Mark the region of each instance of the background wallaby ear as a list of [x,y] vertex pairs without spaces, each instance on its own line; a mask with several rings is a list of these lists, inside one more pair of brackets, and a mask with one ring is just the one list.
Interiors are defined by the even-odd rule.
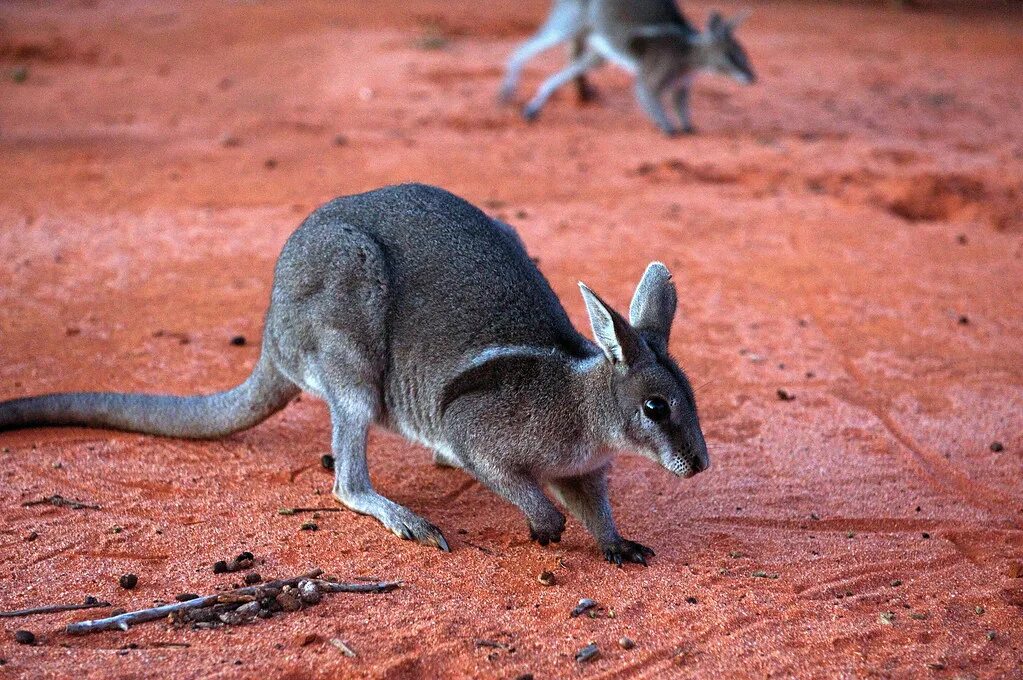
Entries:
[[712,33],[720,33],[723,28],[726,28],[726,23],[721,13],[715,10],[710,13],[707,26],[708,30]]
[[581,281],[579,284],[589,317],[594,339],[611,362],[629,364],[639,356],[642,340],[639,335],[620,314],[610,307],[596,294]]
[[734,31],[751,16],[751,10],[747,9],[744,9],[740,11],[733,17],[727,21],[727,25],[730,30]]
[[638,331],[650,333],[663,340],[666,346],[670,333],[670,328],[677,309],[677,294],[670,272],[665,265],[659,262],[652,262],[647,267],[642,278],[638,284],[631,303],[629,313],[631,325]]

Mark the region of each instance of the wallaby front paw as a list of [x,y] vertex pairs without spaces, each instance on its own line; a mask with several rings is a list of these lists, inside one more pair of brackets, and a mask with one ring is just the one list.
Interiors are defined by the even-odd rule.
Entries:
[[602,547],[603,554],[607,561],[621,567],[624,562],[638,563],[647,566],[646,557],[653,557],[655,554],[653,550],[638,543],[620,537],[616,542]]
[[564,530],[566,521],[564,516],[559,513],[558,515],[540,525],[535,526],[530,522],[530,539],[537,542],[542,546],[546,546],[550,543],[559,543]]

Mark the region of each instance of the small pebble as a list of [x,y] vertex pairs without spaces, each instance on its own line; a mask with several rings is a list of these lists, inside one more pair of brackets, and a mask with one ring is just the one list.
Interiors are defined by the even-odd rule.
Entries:
[[927,532],[923,532],[922,534],[922,538],[925,539],[930,539],[931,537],[931,535]]
[[986,637],[988,641],[992,641],[996,639],[997,635],[996,631],[992,630],[988,630],[986,634]]
[[698,599],[694,596],[689,596],[687,597],[686,598],[686,602],[693,605],[698,604]]
[[306,531],[315,531],[319,528],[317,523],[310,521],[305,521],[300,527],[301,530]]
[[92,596],[87,596],[84,601],[84,604],[89,605],[95,605],[99,603],[99,601],[96,597]]
[[213,572],[216,574],[224,573],[228,572],[228,566],[226,561],[221,560],[214,563],[213,568]]
[[896,615],[892,612],[884,612],[879,615],[879,619],[882,624],[887,625],[892,625]]
[[322,595],[315,584],[310,581],[304,581],[299,584],[300,599],[301,598],[302,603],[311,605],[320,602]]
[[38,537],[38,533],[34,531],[31,531],[24,536],[23,539],[26,542],[30,542],[35,541]]
[[575,656],[576,661],[580,663],[588,662],[598,657],[599,655],[599,649],[596,643],[591,643],[578,651]]
[[233,346],[245,346],[247,343],[247,338],[243,335],[235,335],[230,340],[230,344]]
[[789,392],[783,388],[779,388],[776,393],[779,400],[786,401],[791,401],[795,399],[795,395]]
[[319,640],[319,636],[314,633],[301,633],[296,635],[294,639],[297,646],[307,646],[316,642]]
[[266,159],[263,164],[266,169],[275,169],[278,165],[278,161],[274,158],[271,157]]
[[298,595],[293,589],[286,590],[277,595],[275,599],[277,603],[283,611],[293,612],[302,609],[302,603]]
[[130,590],[135,588],[138,583],[138,579],[137,575],[129,573],[122,575],[119,579],[119,584],[122,588]]
[[22,83],[26,81],[28,77],[28,68],[23,65],[18,65],[11,69],[10,74],[11,80],[17,83]]
[[901,580],[897,579],[890,581],[890,585],[893,587],[898,587],[902,585],[903,583]]
[[175,600],[179,602],[184,602],[196,599],[200,596],[194,593],[182,593],[175,596]]
[[249,585],[260,583],[262,580],[261,575],[257,572],[250,572],[244,575],[244,582]]
[[334,470],[334,463],[335,465],[334,457],[328,454],[324,454],[320,459],[321,465],[325,470],[332,471]]
[[235,135],[229,132],[225,133],[221,136],[219,141],[221,146],[229,148],[237,147],[241,145],[241,140]]
[[570,613],[570,616],[574,618],[579,616],[598,605],[597,601],[587,598],[582,598]]
[[334,146],[346,146],[349,142],[348,137],[343,134],[336,134],[333,139],[332,142]]
[[990,444],[990,450],[997,453],[1003,451],[1004,447],[1002,443],[998,441],[995,441]]
[[969,317],[965,315],[960,315],[958,318],[958,324],[961,325],[967,325],[971,322],[970,321]]
[[550,571],[542,571],[538,576],[538,582],[543,585],[548,586],[552,586],[556,584],[556,578],[554,573]]
[[983,615],[986,611],[984,607],[979,605],[975,607],[975,613],[978,615]]
[[627,637],[623,637],[619,639],[618,643],[621,648],[627,650],[633,649],[635,646],[635,642],[631,639]]
[[34,645],[36,642],[36,636],[31,631],[23,630],[17,630],[14,635],[15,640],[18,644],[29,645]]

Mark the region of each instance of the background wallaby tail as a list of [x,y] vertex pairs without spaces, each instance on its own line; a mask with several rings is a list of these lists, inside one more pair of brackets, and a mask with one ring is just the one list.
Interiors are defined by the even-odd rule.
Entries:
[[165,395],[90,392],[60,393],[0,402],[0,431],[22,428],[49,426],[77,426],[116,429],[171,437],[194,438],[214,438],[252,427],[284,407],[300,390],[276,369],[264,354],[260,359],[249,378],[236,388],[215,394],[185,397]]

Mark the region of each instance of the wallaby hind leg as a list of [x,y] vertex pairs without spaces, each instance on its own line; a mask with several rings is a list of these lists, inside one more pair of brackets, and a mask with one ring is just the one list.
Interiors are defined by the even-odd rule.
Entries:
[[686,134],[691,134],[695,133],[695,128],[692,124],[689,103],[689,87],[685,85],[680,85],[673,93],[673,99],[676,111],[681,127],[681,131]]
[[333,494],[338,501],[355,512],[374,517],[397,536],[449,551],[447,542],[438,528],[417,514],[380,494],[373,487],[369,477],[366,454],[368,428],[375,418],[378,402],[376,393],[372,390],[354,388],[331,391],[326,395],[332,421],[332,445],[335,475]]
[[569,39],[581,31],[583,18],[579,0],[561,0],[555,4],[548,19],[538,32],[518,48],[509,59],[506,69],[506,74],[499,95],[500,101],[504,103],[510,102],[518,85],[522,70],[529,61],[539,54]]
[[[580,75],[575,78],[576,95],[579,102],[589,102],[597,99],[597,91],[587,79],[585,75]],[[570,46],[570,57],[572,61],[579,59],[584,53],[586,49],[586,40],[585,36],[580,34],[573,39]]]
[[638,543],[622,538],[615,525],[608,496],[607,483],[607,467],[587,475],[557,480],[550,483],[550,489],[558,499],[587,529],[595,538],[601,551],[607,560],[620,566],[625,562],[633,562],[646,565],[646,557],[654,556],[654,551]]
[[537,117],[548,99],[559,88],[576,78],[583,75],[588,71],[601,65],[604,59],[594,51],[588,51],[578,59],[543,83],[534,97],[523,110],[523,115],[526,120],[532,121]]
[[660,98],[661,92],[648,84],[641,74],[636,77],[634,88],[636,99],[649,117],[665,135],[674,136],[678,132],[669,119],[663,108]]

